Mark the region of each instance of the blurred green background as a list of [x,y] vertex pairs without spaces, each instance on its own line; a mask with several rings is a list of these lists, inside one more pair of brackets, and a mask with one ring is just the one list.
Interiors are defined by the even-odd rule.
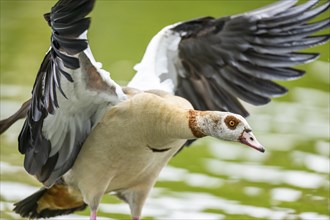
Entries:
[[[301,219],[329,219],[329,73],[329,43],[307,50],[321,53],[320,59],[316,62],[298,67],[307,70],[307,74],[299,80],[281,83],[290,89],[288,95],[277,99],[265,107],[248,107],[252,114],[248,119],[258,137],[268,150],[264,155],[245,147],[209,139],[202,140],[173,159],[161,178],[146,205],[144,215],[148,219]],[[96,6],[91,14],[92,22],[88,35],[93,54],[97,61],[102,62],[105,69],[111,72],[111,77],[122,84],[126,84],[134,74],[133,67],[142,57],[149,40],[163,27],[170,24],[199,17],[210,16],[218,17],[240,13],[260,7],[274,1],[257,0],[253,1],[233,0],[223,1],[113,1],[101,0],[96,2]],[[18,109],[21,101],[28,99],[40,64],[49,47],[50,31],[42,15],[50,10],[56,1],[1,0],[0,53],[1,119],[8,116]],[[21,194],[14,197],[8,194],[8,186],[27,187],[40,185],[19,168],[22,164],[22,157],[17,150],[17,139],[21,124],[17,124],[1,137],[1,219],[20,219],[10,211],[12,203],[26,196]],[[124,219],[129,218],[127,206],[110,196],[106,196],[100,209],[100,215],[107,218]],[[330,16],[329,10],[316,20]],[[78,215],[89,215],[86,210]],[[330,34],[328,29],[321,34]],[[72,218],[81,219],[73,214]]]

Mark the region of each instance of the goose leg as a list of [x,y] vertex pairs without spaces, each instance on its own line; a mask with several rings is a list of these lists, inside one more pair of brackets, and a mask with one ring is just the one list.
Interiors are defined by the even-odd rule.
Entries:
[[[98,191],[94,191],[92,187],[91,189],[91,185],[84,185],[84,188],[79,188],[84,196],[84,202],[89,205],[90,209],[90,220],[96,220],[97,218],[97,211],[99,204],[101,200],[102,195],[104,195],[105,190]],[[102,189],[100,186],[95,186],[97,190]],[[89,193],[84,193],[87,191]],[[89,189],[89,191],[85,190],[88,189]],[[83,185],[81,186],[83,187]]]
[[90,220],[96,220],[97,215],[97,211],[95,210],[91,210],[90,216]]
[[150,183],[146,184],[145,184],[141,186],[141,185],[121,193],[122,198],[129,204],[131,211],[132,220],[140,220],[141,213],[144,203],[149,192],[153,184],[153,182]]

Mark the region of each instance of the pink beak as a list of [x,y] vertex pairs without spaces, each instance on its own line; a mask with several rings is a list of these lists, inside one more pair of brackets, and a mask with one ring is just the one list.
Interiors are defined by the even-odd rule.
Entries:
[[251,130],[244,130],[239,138],[239,141],[244,144],[253,148],[261,152],[265,152],[265,149],[263,147],[257,140],[253,134]]

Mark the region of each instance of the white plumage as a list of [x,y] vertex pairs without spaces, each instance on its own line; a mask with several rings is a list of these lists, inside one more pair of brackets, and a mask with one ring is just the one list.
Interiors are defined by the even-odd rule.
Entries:
[[171,27],[172,28],[178,25],[177,24],[171,25],[164,28],[158,33],[154,36],[148,45],[144,55],[140,63],[133,68],[137,71],[132,80],[128,84],[129,87],[145,90],[159,89],[167,92],[173,94],[177,85],[176,65],[179,65],[174,61],[178,59],[178,48],[181,38],[179,33],[171,31]]

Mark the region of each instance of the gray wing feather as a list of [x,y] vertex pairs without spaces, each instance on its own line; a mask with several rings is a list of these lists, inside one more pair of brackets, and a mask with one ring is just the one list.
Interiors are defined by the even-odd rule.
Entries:
[[[80,39],[81,34],[87,31],[90,24],[90,19],[84,17],[92,10],[95,0],[84,0],[80,1],[60,0],[52,7],[51,12],[44,15],[45,18],[52,30],[51,39],[51,47],[41,64],[32,92],[32,98],[28,109],[27,116],[19,137],[19,151],[25,155],[24,162],[24,167],[30,174],[34,175],[47,186],[51,185],[71,167],[80,149],[82,143],[78,143],[77,140],[84,140],[90,128],[77,130],[76,128],[72,128],[66,132],[67,127],[59,121],[48,122],[54,117],[59,115],[59,100],[68,98],[62,89],[64,81],[60,82],[63,75],[67,80],[66,84],[73,84],[73,77],[68,73],[81,68],[77,55],[87,49],[88,45],[87,39]],[[58,132],[53,138],[48,136],[46,127],[51,125],[50,131],[58,129],[55,133]],[[58,90],[64,96],[58,97]]]
[[238,100],[242,100],[255,105],[267,104],[272,98],[285,94],[288,90],[271,80],[289,80],[301,77],[305,72],[291,67],[310,62],[318,58],[319,53],[302,53],[297,51],[325,43],[329,40],[330,35],[313,35],[318,31],[328,28],[330,23],[329,18],[312,23],[308,22],[329,9],[330,1],[321,4],[317,1],[313,0],[300,5],[295,5],[296,1],[288,1],[284,0],[273,4],[264,8],[243,14],[215,19],[216,18],[207,17],[181,23],[172,28],[172,31],[180,34],[182,39],[178,46],[178,56],[182,64],[182,69],[176,71],[184,72],[178,76],[178,81],[175,93],[184,97],[191,101],[195,108],[204,110],[209,109],[231,111],[247,117],[247,112]]

